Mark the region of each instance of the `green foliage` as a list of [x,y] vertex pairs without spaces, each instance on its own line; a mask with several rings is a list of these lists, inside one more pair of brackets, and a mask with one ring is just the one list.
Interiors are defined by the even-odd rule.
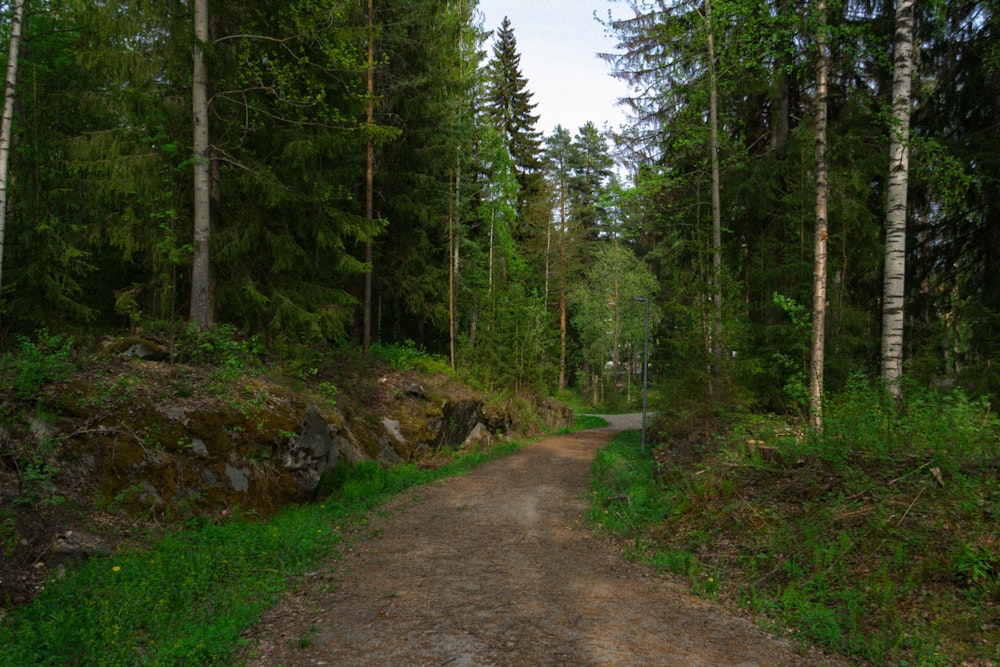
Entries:
[[[900,414],[882,387],[855,375],[844,394],[831,396],[823,434],[803,434],[780,418],[748,417],[699,457],[697,471],[681,464],[654,466],[650,460],[628,461],[621,445],[612,445],[595,463],[595,501],[591,513],[630,543],[628,555],[689,578],[694,591],[710,596],[724,591],[804,642],[819,643],[847,657],[876,664],[955,664],[993,659],[1000,636],[1000,554],[995,526],[1000,510],[1000,485],[994,472],[1000,463],[1000,424],[987,401],[970,400],[960,391],[936,392],[906,383],[906,410]],[[663,462],[683,454],[681,441],[674,439],[654,459]]]
[[413,340],[407,340],[402,343],[385,343],[378,341],[372,344],[369,351],[372,355],[386,362],[395,370],[417,370],[429,373],[440,372],[446,372],[449,367],[446,360],[442,356],[430,354],[418,348]]
[[1000,420],[994,413],[987,398],[971,399],[961,390],[940,391],[920,386],[909,378],[903,380],[906,408],[900,413],[891,396],[877,383],[860,374],[855,374],[844,392],[831,401],[826,412],[824,434],[814,434],[796,444],[787,442],[790,456],[801,451],[838,465],[858,456],[876,460],[893,460],[905,455],[923,458],[942,468],[954,473],[969,465],[979,465],[996,455],[996,441]]
[[773,296],[773,302],[790,318],[793,330],[788,334],[789,342],[784,350],[773,352],[773,362],[766,374],[769,380],[781,382],[789,410],[804,416],[810,403],[810,398],[806,373],[812,329],[811,311],[791,298],[787,297],[776,292]]
[[50,334],[44,329],[37,332],[35,341],[19,335],[16,349],[0,358],[0,375],[4,380],[3,384],[10,388],[18,399],[24,401],[36,397],[45,386],[64,378],[74,370],[75,364],[73,357],[73,341],[68,337]]
[[48,463],[40,455],[28,459],[19,467],[21,488],[17,503],[34,507],[50,505],[59,505],[65,503],[65,498],[57,493],[53,477],[59,472],[58,468]]
[[0,554],[5,558],[13,558],[18,543],[20,539],[16,521],[12,510],[8,508],[4,508],[0,513]]
[[[628,247],[614,243],[599,247],[587,272],[586,280],[571,293],[572,321],[579,335],[582,354],[586,364],[594,372],[603,373],[606,363],[613,362],[613,373],[617,374],[637,361],[641,370],[646,323],[645,316],[648,305],[650,331],[654,332],[661,318],[661,310],[656,297],[660,291],[656,278],[645,263],[638,259]],[[618,375],[612,378],[611,393],[618,396]],[[645,303],[636,301],[637,296],[649,300]]]
[[202,333],[193,324],[188,326],[175,338],[175,355],[181,359],[192,363],[219,366],[228,377],[256,376],[263,371],[261,356],[265,352],[259,335],[247,336],[238,331],[234,326],[223,324],[215,325]]
[[488,65],[485,107],[493,126],[499,134],[513,165],[519,187],[518,194],[516,223],[512,230],[515,240],[526,241],[533,225],[540,227],[548,223],[549,216],[548,205],[542,172],[542,134],[535,128],[539,117],[533,113],[535,105],[531,100],[532,94],[527,86],[528,82],[521,71],[516,39],[510,20],[506,16],[498,29],[491,59]]
[[581,415],[579,414],[575,416],[574,427],[570,430],[584,430],[607,427],[608,423],[604,418],[596,415]]
[[0,619],[0,666],[9,667],[32,665],[89,665],[135,667],[146,665],[231,665],[242,642],[242,633],[259,620],[261,613],[277,601],[299,577],[323,559],[336,556],[348,524],[360,520],[364,512],[404,489],[465,471],[516,450],[519,445],[508,442],[489,451],[477,451],[435,470],[421,470],[412,465],[384,469],[372,462],[338,465],[324,483],[329,496],[320,503],[288,508],[263,523],[242,518],[219,524],[205,523],[167,534],[146,551],[119,551],[107,558],[92,558],[78,571],[48,583],[37,600]]
[[667,499],[659,491],[654,472],[654,464],[652,458],[641,451],[641,439],[636,432],[628,431],[618,434],[612,444],[598,452],[592,466],[592,505],[588,516],[590,520],[600,524],[616,534],[622,536],[638,534],[660,520],[668,511]]

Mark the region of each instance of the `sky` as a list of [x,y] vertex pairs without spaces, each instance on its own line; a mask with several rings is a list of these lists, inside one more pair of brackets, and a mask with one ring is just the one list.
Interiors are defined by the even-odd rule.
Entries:
[[[600,129],[616,130],[625,122],[625,110],[615,102],[628,94],[626,85],[610,76],[610,66],[596,57],[597,52],[614,52],[614,39],[606,35],[603,26],[594,18],[594,14],[606,19],[609,9],[622,13],[622,4],[603,0],[479,0],[479,10],[484,16],[484,30],[496,32],[505,16],[509,17],[521,58],[521,73],[528,81],[527,86],[537,106],[534,112],[540,116],[537,128],[548,136],[557,125],[561,125],[575,135],[581,126],[590,120]],[[493,54],[491,38],[485,48],[488,58]]]

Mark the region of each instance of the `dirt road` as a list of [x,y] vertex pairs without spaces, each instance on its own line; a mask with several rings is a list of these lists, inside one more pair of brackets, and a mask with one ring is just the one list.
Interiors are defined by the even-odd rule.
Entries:
[[342,561],[332,561],[301,589],[278,605],[252,634],[245,664],[252,666],[469,666],[610,665],[743,667],[833,665],[840,662],[795,653],[789,643],[773,639],[746,620],[692,596],[646,568],[623,561],[610,543],[593,535],[584,522],[589,469],[595,450],[610,440],[618,428],[638,428],[635,416],[615,419],[611,427],[550,438],[463,476],[407,492],[377,513]]

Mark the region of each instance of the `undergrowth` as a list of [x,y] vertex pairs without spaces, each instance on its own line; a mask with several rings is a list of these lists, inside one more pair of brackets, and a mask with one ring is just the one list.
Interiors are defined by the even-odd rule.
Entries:
[[447,373],[451,371],[448,361],[442,357],[428,353],[418,348],[413,340],[407,340],[403,343],[385,343],[377,341],[370,346],[370,353],[374,356],[381,359],[387,363],[395,370],[417,370],[429,373]]
[[[412,464],[383,468],[372,462],[340,466],[323,478],[316,503],[287,508],[264,522],[241,517],[218,523],[194,516],[185,525],[154,541],[152,533],[145,536],[148,548],[118,549],[109,557],[96,557],[47,583],[35,599],[0,616],[0,667],[39,665],[106,666],[231,665],[242,647],[242,634],[307,571],[342,548],[346,527],[364,520],[364,513],[405,489],[464,472],[516,450],[519,444],[506,442],[484,451],[474,451],[433,467],[422,468]],[[78,366],[71,339],[39,332],[36,341],[22,340],[14,352],[0,356],[0,379],[11,395],[0,394],[0,430],[33,407],[35,413],[46,405],[45,397],[59,394],[58,383]],[[190,330],[172,334],[177,357],[218,369],[205,391],[234,396],[249,408],[260,409],[242,394],[251,384],[245,381],[266,371],[259,342],[228,328],[218,327],[202,335]],[[0,457],[5,465],[19,467],[22,503],[38,506],[60,499],[50,488],[55,470],[45,460],[47,444],[29,452],[12,452],[10,443],[0,438]],[[396,368],[446,372],[446,361],[420,351],[409,343],[399,346],[373,346],[373,352]],[[0,557],[8,557],[19,539],[15,519],[7,509],[0,507]],[[127,399],[127,387],[114,383],[90,399],[102,403]],[[326,401],[334,401],[338,389],[328,381],[318,386]],[[177,395],[190,396],[196,390],[185,383]],[[580,421],[578,428],[597,426],[594,421]]]
[[996,665],[1000,660],[1000,458],[997,439],[1000,423],[987,402],[972,401],[959,392],[940,393],[907,386],[907,409],[900,415],[880,390],[857,378],[843,395],[828,402],[824,433],[802,433],[775,418],[749,417],[707,448],[699,460],[681,465],[666,442],[650,457],[641,453],[636,433],[623,433],[595,459],[591,518],[624,539],[626,555],[686,578],[696,592],[739,604],[757,613],[776,632],[876,665]]
[[421,469],[411,464],[384,469],[370,462],[340,467],[325,489],[323,502],[288,508],[264,522],[239,519],[220,524],[194,523],[157,541],[148,550],[120,551],[107,558],[91,559],[76,572],[50,582],[34,602],[19,608],[0,622],[0,666],[18,667],[29,665],[159,666],[174,665],[231,665],[242,644],[241,633],[259,620],[261,613],[275,602],[298,576],[325,558],[334,556],[343,541],[343,530],[351,521],[363,521],[363,513],[402,490],[448,476],[459,474],[518,449],[517,443],[503,443],[487,451],[474,451],[438,468]]

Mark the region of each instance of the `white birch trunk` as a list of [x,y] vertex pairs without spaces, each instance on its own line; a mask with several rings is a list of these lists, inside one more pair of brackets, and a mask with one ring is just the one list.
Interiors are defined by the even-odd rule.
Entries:
[[203,332],[211,326],[210,260],[209,246],[211,231],[211,218],[210,214],[211,188],[208,87],[208,74],[204,48],[209,39],[209,26],[207,0],[192,0],[193,7],[195,40],[193,52],[192,107],[194,163],[194,195],[193,210],[194,226],[191,289],[190,320]]
[[13,114],[15,100],[17,71],[24,12],[24,0],[15,0],[12,9],[11,35],[9,45],[9,51],[5,82],[4,102],[0,127],[0,286],[2,286],[2,274],[8,193],[8,176],[11,145]]
[[893,89],[892,93],[893,123],[891,128],[889,174],[887,190],[884,289],[882,314],[881,370],[883,380],[897,400],[901,399],[900,379],[902,374],[904,331],[904,300],[908,173],[908,146],[910,119],[913,57],[914,0],[896,0]]
[[826,27],[826,9],[825,0],[818,0],[817,5],[820,21],[817,37],[818,54],[816,76],[816,108],[815,153],[816,168],[815,199],[814,278],[814,295],[812,317],[813,328],[809,378],[810,402],[810,425],[819,431],[823,424],[823,407],[822,402],[824,370],[825,324],[827,289],[827,205],[828,183],[827,152],[828,67],[829,61]]

